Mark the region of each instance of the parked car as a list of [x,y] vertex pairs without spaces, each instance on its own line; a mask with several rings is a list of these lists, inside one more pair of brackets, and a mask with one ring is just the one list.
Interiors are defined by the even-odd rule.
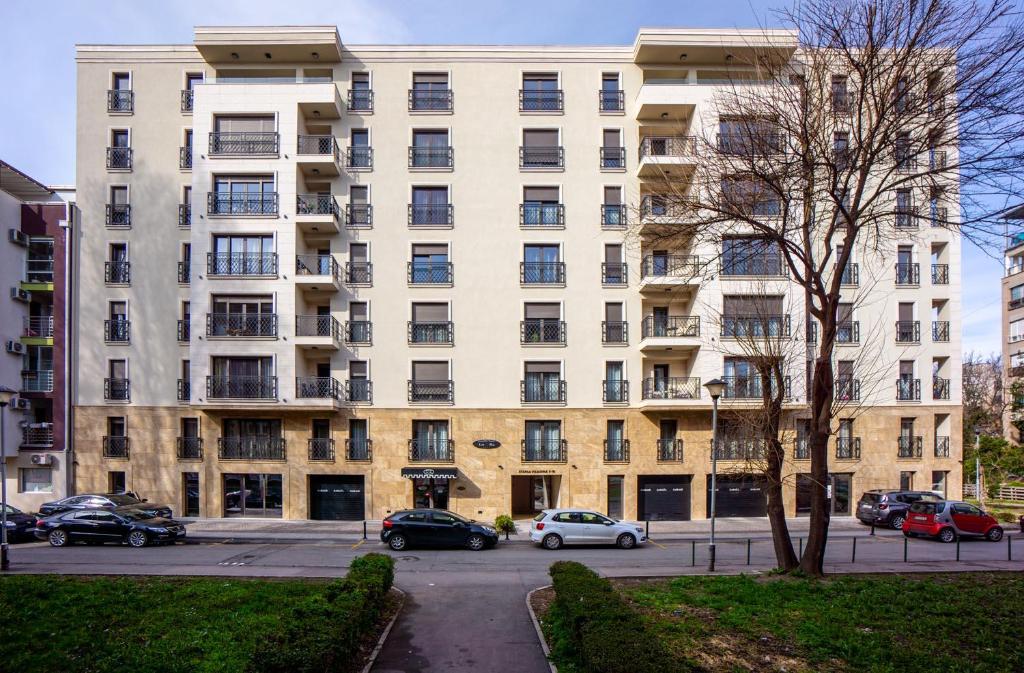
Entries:
[[530,539],[547,549],[552,550],[558,549],[564,544],[613,544],[624,549],[629,549],[647,541],[644,528],[634,523],[616,521],[599,513],[587,510],[569,509],[552,509],[543,511],[535,516],[531,525]]
[[936,502],[943,499],[931,491],[910,491],[895,489],[889,490],[880,489],[865,491],[858,502],[856,514],[861,523],[888,526],[899,531],[903,526],[910,507],[914,502],[923,501]]
[[35,515],[25,513],[12,506],[6,505],[7,536],[9,541],[14,541],[22,539],[29,539],[33,538],[33,533],[37,518]]
[[139,499],[133,495],[123,494],[81,494],[42,504],[39,509],[40,515],[45,516],[73,510],[104,508],[105,509],[113,509],[119,507],[133,507],[150,511],[159,516],[169,518],[173,517],[171,507],[164,505],[149,505],[147,499]]
[[446,510],[434,509],[414,509],[396,512],[383,520],[380,539],[395,551],[401,551],[410,546],[463,547],[476,551],[495,546],[499,538],[496,530],[491,526],[479,523]]
[[940,501],[936,502],[920,501],[910,507],[907,520],[903,528],[904,535],[908,537],[925,536],[936,538],[943,542],[948,543],[955,541],[958,536],[983,537],[989,541],[998,542],[1003,538],[1004,531],[995,518],[970,503],[958,501]]
[[62,547],[74,542],[84,542],[90,544],[99,544],[107,542],[126,543],[133,547],[142,547],[152,543],[172,543],[186,536],[185,526],[176,520],[155,515],[152,511],[125,507],[112,509],[97,508],[72,510],[41,519],[36,524],[35,537],[41,540],[48,540],[53,547]]

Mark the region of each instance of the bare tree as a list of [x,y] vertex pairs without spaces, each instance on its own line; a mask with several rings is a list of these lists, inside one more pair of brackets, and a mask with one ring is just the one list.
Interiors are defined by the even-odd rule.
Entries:
[[1003,420],[1007,407],[1004,401],[1003,366],[1001,355],[995,354],[984,356],[972,351],[963,357],[962,391],[964,415],[963,422],[963,437],[965,446],[973,443],[975,430],[989,436],[1004,436]]

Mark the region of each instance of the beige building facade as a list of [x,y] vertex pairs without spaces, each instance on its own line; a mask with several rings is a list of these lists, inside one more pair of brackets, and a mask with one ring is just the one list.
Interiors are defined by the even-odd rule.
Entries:
[[[785,32],[643,30],[633,45],[608,47],[348,46],[333,27],[199,28],[188,46],[79,46],[78,55],[79,302],[75,404],[76,488],[81,492],[125,487],[191,515],[372,520],[411,506],[440,506],[483,520],[505,513],[524,517],[548,505],[590,507],[628,518],[679,519],[706,517],[712,405],[702,383],[724,375],[729,386],[721,408],[752,408],[760,394],[721,315],[732,299],[770,290],[781,306],[772,323],[806,348],[801,294],[764,264],[713,274],[692,273],[723,251],[691,240],[652,240],[644,227],[676,218],[657,195],[657,179],[693,168],[688,138],[718,127],[711,100],[734,67],[726,56],[757,48],[793,57],[796,38]],[[909,232],[887,252],[858,255],[848,336],[839,349],[857,384],[831,457],[833,508],[848,516],[862,490],[902,486],[960,492],[960,241],[946,229]],[[763,513],[764,491],[750,475],[750,443],[736,435],[724,451],[718,508],[725,516]],[[796,438],[787,468],[787,513],[804,514],[808,466]],[[805,398],[803,357],[793,357],[788,413],[793,438]],[[108,275],[114,259],[130,262],[130,277]]]

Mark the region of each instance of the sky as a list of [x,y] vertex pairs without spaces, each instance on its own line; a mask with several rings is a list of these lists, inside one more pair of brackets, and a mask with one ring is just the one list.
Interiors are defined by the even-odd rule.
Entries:
[[[0,0],[0,78],[9,99],[0,106],[0,158],[46,184],[74,184],[75,44],[164,43],[191,44],[194,25],[337,24],[343,42],[387,44],[631,44],[639,27],[752,28],[777,25],[769,11],[785,0],[453,0]],[[963,253],[963,350],[987,353],[1000,352],[1000,278],[1003,266],[998,257],[965,241]]]

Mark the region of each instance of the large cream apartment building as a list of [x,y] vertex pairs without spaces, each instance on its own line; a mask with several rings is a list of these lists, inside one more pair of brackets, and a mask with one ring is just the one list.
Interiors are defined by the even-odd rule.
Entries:
[[[702,383],[725,377],[723,407],[752,405],[761,392],[730,337],[729,306],[768,283],[779,300],[773,323],[800,344],[807,338],[800,293],[766,261],[743,262],[710,276],[692,273],[702,260],[727,259],[719,248],[644,238],[643,224],[674,216],[656,192],[665,174],[695,161],[688,138],[718,127],[709,102],[727,77],[757,49],[792,58],[796,36],[782,31],[640,30],[634,45],[599,47],[477,46],[349,46],[331,26],[197,29],[191,46],[79,46],[77,197],[81,212],[74,437],[79,491],[125,486],[187,515],[363,519],[414,506],[439,506],[484,520],[506,512],[522,517],[546,506],[585,506],[632,518],[702,518],[707,510],[712,405]],[[960,486],[960,241],[945,228],[908,229],[891,249],[857,256],[848,289],[856,306],[844,323],[838,357],[850,404],[830,450],[833,510],[848,515],[864,489],[903,486],[957,492]],[[725,516],[764,513],[764,490],[743,472],[750,445],[734,435],[722,453],[718,511]],[[786,509],[790,515],[805,513],[808,460],[798,437],[787,464]],[[803,356],[793,358],[789,405],[796,417],[806,398]]]

